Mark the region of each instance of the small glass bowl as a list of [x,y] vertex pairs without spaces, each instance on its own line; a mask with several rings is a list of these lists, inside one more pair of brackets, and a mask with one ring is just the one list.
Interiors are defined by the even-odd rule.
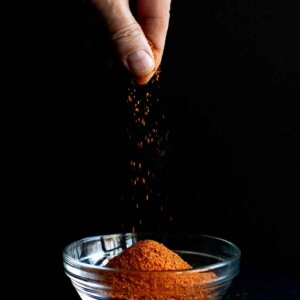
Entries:
[[[216,237],[200,234],[140,233],[117,233],[83,238],[66,246],[63,252],[63,261],[65,273],[70,279],[82,300],[102,299],[135,300],[147,299],[155,300],[213,300],[222,299],[226,293],[234,278],[239,272],[241,251],[237,246],[226,240]],[[193,269],[174,271],[131,271],[104,267],[108,260],[117,255],[136,242],[145,239],[151,239],[161,243],[174,252],[191,265]]]

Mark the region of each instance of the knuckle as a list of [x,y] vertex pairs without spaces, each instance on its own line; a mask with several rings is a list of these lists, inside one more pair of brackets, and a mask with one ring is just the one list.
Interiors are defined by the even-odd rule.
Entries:
[[138,23],[132,23],[124,27],[120,27],[115,30],[112,34],[112,39],[115,43],[119,43],[121,44],[135,39],[140,36],[141,36],[142,33],[141,28]]

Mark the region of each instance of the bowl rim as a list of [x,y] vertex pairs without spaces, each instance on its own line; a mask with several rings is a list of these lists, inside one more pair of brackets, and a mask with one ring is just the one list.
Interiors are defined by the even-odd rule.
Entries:
[[[224,267],[231,264],[237,263],[240,259],[241,255],[241,251],[239,247],[234,243],[226,239],[211,235],[199,233],[185,233],[161,232],[163,233],[155,232],[127,232],[123,233],[111,233],[95,235],[87,236],[80,239],[74,241],[65,246],[63,250],[63,263],[66,264],[71,265],[74,267],[82,267],[93,270],[98,270],[114,272],[125,272],[130,274],[139,273],[179,273],[208,272]],[[130,270],[118,268],[111,268],[103,266],[93,265],[89,264],[73,258],[67,253],[68,249],[72,247],[76,244],[96,240],[102,237],[108,238],[122,235],[123,236],[143,236],[153,234],[162,236],[179,237],[184,237],[197,238],[201,237],[206,238],[213,240],[217,240],[224,243],[232,248],[232,254],[230,258],[223,261],[189,269],[175,270]]]

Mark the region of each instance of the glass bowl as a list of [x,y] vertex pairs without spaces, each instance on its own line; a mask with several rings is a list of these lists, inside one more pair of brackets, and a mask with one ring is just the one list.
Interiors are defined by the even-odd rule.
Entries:
[[[145,299],[158,300],[216,300],[224,297],[233,279],[239,272],[241,251],[237,246],[229,241],[216,237],[200,234],[143,233],[119,233],[87,237],[69,244],[63,251],[63,261],[65,273],[70,279],[82,300],[102,299],[135,300]],[[184,260],[191,265],[191,269],[171,271],[136,271],[108,268],[104,266],[113,257],[119,254],[125,249],[137,242],[145,239],[150,239],[159,242],[177,254]]]

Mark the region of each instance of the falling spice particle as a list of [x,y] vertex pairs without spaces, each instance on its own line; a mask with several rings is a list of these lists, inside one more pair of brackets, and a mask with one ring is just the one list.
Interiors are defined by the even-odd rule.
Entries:
[[[160,68],[147,85],[137,85],[132,81],[128,88],[127,102],[128,114],[128,126],[126,130],[128,139],[129,153],[129,184],[122,198],[128,202],[129,207],[128,226],[136,231],[147,230],[161,231],[166,224],[170,219],[165,208],[163,211],[160,207],[167,207],[166,177],[167,173],[164,160],[168,138],[168,130],[166,126],[166,118],[161,99],[159,80]],[[157,222],[152,222],[154,218]]]

